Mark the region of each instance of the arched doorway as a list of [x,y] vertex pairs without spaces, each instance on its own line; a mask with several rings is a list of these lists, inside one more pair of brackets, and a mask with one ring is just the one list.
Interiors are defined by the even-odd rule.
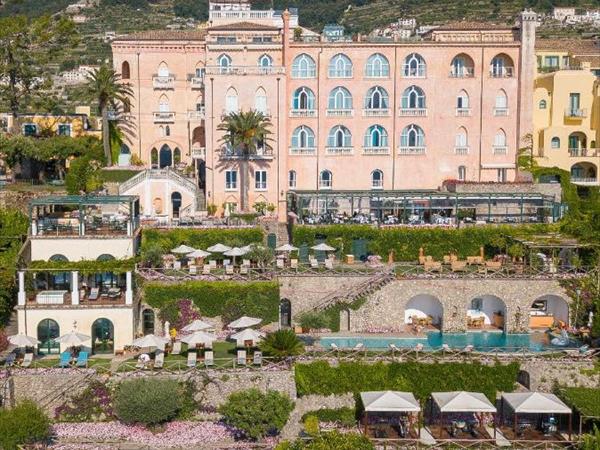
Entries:
[[569,304],[565,299],[557,295],[544,295],[535,300],[530,307],[529,316],[529,326],[530,330],[544,330],[552,327],[556,325],[567,326],[570,324],[569,317]]
[[291,303],[289,299],[282,299],[280,302],[280,326],[286,328],[291,327]]
[[144,335],[154,334],[155,326],[155,314],[153,310],[149,308],[145,308],[142,313],[142,330]]
[[[117,284],[117,275],[112,272],[103,272],[101,273],[96,273],[94,276],[94,287],[102,288],[101,290],[107,289],[113,287]],[[111,261],[115,259],[113,255],[107,254],[101,254],[97,259],[97,261]]]
[[60,344],[54,340],[60,336],[60,328],[57,322],[51,319],[45,319],[40,321],[37,327],[37,339],[41,342],[38,346],[38,352],[46,354],[58,354],[60,351]]
[[439,299],[429,294],[420,294],[411,298],[406,305],[405,310],[405,324],[422,324],[441,328],[443,319],[443,306]]
[[166,144],[161,147],[159,154],[159,168],[169,167],[172,166],[173,162],[172,152],[170,148],[167,144]]
[[105,353],[106,354],[114,353],[114,330],[113,323],[109,320],[105,318],[100,318],[93,322],[92,327],[92,353],[97,354]]
[[[71,272],[56,272],[51,275],[50,282],[48,288],[51,290],[70,290],[71,280]],[[53,254],[49,259],[49,261],[56,262],[67,262],[69,261],[67,257],[61,254]]]
[[173,192],[171,195],[172,215],[175,219],[175,217],[179,217],[179,212],[181,207],[182,201],[182,197],[180,193],[178,192]]
[[467,306],[467,329],[473,330],[490,329],[504,329],[506,320],[506,305],[502,299],[493,295],[482,295],[472,299]]
[[200,189],[204,191],[206,188],[206,163],[203,159],[199,160],[198,169],[198,177],[199,185]]
[[158,167],[158,151],[156,148],[152,148],[151,153],[151,168],[155,169],[156,168]]

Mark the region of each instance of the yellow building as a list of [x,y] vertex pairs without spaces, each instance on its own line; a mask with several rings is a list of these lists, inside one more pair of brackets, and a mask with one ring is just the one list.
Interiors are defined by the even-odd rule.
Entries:
[[572,182],[583,185],[599,185],[598,171],[600,167],[600,43],[589,40],[539,40],[536,44],[536,52],[538,63],[533,97],[534,123],[533,148],[540,166],[555,167],[570,171]]
[[[90,117],[90,107],[78,107],[75,114],[60,115],[41,113],[33,113],[19,114],[16,120],[21,134],[28,136],[44,137],[60,135],[74,137],[78,137],[88,135],[92,135],[100,137],[100,122]],[[3,131],[8,132],[13,129],[13,117],[9,114],[3,114],[0,120]]]

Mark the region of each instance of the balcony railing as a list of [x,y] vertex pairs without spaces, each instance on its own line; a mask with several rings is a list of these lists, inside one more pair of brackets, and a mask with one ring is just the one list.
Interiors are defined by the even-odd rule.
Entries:
[[264,75],[285,74],[285,68],[281,66],[262,67],[260,66],[231,66],[227,67],[215,66],[206,66],[206,75]]
[[327,155],[349,155],[353,154],[353,147],[326,147],[325,150]]
[[155,112],[153,113],[154,123],[169,123],[174,122],[175,118],[175,112]]
[[495,145],[493,146],[492,147],[492,151],[494,155],[507,155],[508,153],[508,147],[506,146],[501,146]]
[[586,177],[571,176],[571,182],[575,183],[593,185],[598,184],[598,178]]
[[453,78],[470,78],[474,77],[474,68],[470,67],[462,67],[464,68],[460,68],[452,69],[450,72],[450,77]]
[[425,108],[400,108],[399,111],[399,116],[404,117],[410,116],[411,117],[416,117],[414,116],[422,117],[427,116],[427,109]]
[[493,112],[494,116],[508,116],[509,112],[509,109],[505,107],[494,107]]
[[325,114],[329,117],[352,117],[353,115],[353,109],[327,109]]
[[153,88],[156,89],[174,89],[175,85],[175,77],[173,76],[154,76],[153,79]]
[[401,155],[422,155],[426,153],[426,147],[424,146],[414,146],[410,147],[404,146],[402,146],[398,148],[398,154]]
[[468,155],[469,153],[469,146],[455,146],[454,151],[455,154],[458,155]]
[[458,108],[457,106],[456,111],[456,116],[459,117],[467,117],[471,116],[471,108]]
[[363,109],[363,116],[366,117],[385,117],[389,116],[390,112],[391,111],[387,108],[383,108],[379,109]]
[[585,148],[569,148],[569,153],[570,157],[594,157],[599,156],[599,152],[598,149],[593,148],[589,149]]
[[316,147],[290,147],[289,150],[290,155],[315,155],[316,153]]
[[566,108],[565,111],[565,117],[572,118],[586,118],[587,116],[587,111],[586,109],[576,108]]
[[514,73],[513,67],[495,67],[497,68],[492,68],[490,71],[490,77],[495,78],[509,78],[513,77],[513,73]]
[[388,147],[363,147],[363,154],[366,155],[389,155],[390,153],[390,148]]
[[195,159],[206,159],[206,147],[192,146],[191,153],[192,158]]
[[290,110],[290,117],[317,117],[317,110],[313,109],[294,109]]
[[204,88],[204,77],[200,77],[192,76],[190,79],[190,84],[192,89],[200,89]]
[[[273,149],[267,147],[265,148],[257,148],[256,152],[248,155],[248,159],[253,160],[269,159],[273,159]],[[221,159],[239,159],[245,156],[243,150],[239,149],[234,149],[224,148],[221,153]]]

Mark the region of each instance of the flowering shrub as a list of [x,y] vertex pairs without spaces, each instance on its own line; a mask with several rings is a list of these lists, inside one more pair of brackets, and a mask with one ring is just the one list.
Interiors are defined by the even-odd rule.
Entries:
[[192,300],[186,299],[180,299],[165,305],[160,311],[159,315],[162,321],[169,321],[172,327],[178,331],[196,319],[201,319],[200,311],[196,308]]
[[0,409],[0,448],[4,450],[11,450],[19,448],[27,444],[33,444],[45,441],[50,437],[50,423],[48,418],[43,411],[33,401],[27,400],[10,409]]
[[98,381],[94,381],[81,393],[73,397],[66,403],[60,406],[55,409],[55,419],[60,421],[73,422],[77,422],[105,420],[113,417],[113,411],[111,397],[111,393],[105,384]]

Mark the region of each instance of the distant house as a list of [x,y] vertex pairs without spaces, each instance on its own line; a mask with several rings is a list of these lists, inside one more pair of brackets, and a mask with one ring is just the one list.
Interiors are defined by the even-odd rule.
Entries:
[[341,25],[333,24],[325,25],[323,31],[323,35],[324,39],[328,42],[332,42],[346,40],[345,35],[345,28]]

